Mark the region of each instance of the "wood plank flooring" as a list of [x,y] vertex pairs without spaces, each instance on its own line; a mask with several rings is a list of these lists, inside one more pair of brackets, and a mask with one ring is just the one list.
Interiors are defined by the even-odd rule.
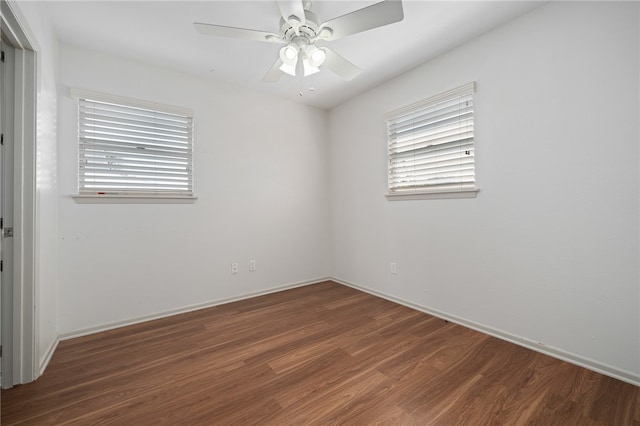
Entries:
[[502,424],[575,425],[640,425],[639,388],[332,282],[326,282],[61,342],[43,376],[35,382],[2,392],[1,425],[156,425],[305,425],[309,424],[468,425]]

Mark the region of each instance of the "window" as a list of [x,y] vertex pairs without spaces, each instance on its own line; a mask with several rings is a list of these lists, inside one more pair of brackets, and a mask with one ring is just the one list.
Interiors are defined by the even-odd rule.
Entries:
[[74,90],[71,94],[78,99],[79,150],[78,177],[79,196],[162,197],[193,197],[192,155],[193,151],[192,130],[193,113],[189,110],[106,95]]
[[471,83],[389,113],[385,116],[388,132],[388,199],[415,198],[452,198],[475,197],[477,190],[475,186],[473,97],[475,83]]

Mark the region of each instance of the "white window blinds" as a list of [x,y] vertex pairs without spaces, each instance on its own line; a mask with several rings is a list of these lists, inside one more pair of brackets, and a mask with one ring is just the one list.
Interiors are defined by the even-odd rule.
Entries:
[[79,194],[156,195],[193,195],[192,152],[192,115],[187,112],[179,112],[155,109],[151,107],[139,107],[113,101],[96,100],[79,96]]
[[390,194],[421,191],[461,191],[475,189],[473,95],[475,84],[470,83],[460,87],[392,112],[386,115],[388,134],[388,188]]

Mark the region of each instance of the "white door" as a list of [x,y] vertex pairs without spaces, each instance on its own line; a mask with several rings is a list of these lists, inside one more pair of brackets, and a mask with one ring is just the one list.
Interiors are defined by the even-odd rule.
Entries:
[[[0,49],[2,57],[0,63],[0,133],[3,140],[4,137],[3,131],[4,131],[4,94],[4,42],[0,40]],[[2,344],[4,333],[2,328],[3,320],[2,316],[3,312],[2,305],[4,299],[3,294],[2,276],[0,273],[0,387],[2,387],[3,380],[2,379],[2,366],[3,362],[2,353]],[[0,201],[4,193],[2,189],[2,182],[1,178],[3,170],[2,164],[3,158],[2,151],[0,148]],[[2,259],[2,244],[0,244],[0,259]]]
[[0,345],[0,383],[3,388],[13,386],[13,358],[12,353],[13,343],[13,279],[12,275],[13,253],[13,185],[14,155],[13,151],[14,93],[14,64],[15,50],[3,40],[0,44],[1,57],[0,66],[0,189]]

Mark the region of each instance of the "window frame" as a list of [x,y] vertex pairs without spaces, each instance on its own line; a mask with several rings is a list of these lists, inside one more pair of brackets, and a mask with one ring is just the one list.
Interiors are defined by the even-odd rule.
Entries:
[[[76,100],[77,128],[76,145],[78,152],[77,165],[77,192],[71,196],[78,203],[130,203],[147,204],[170,203],[193,203],[197,198],[194,194],[195,186],[193,181],[194,175],[194,134],[193,123],[194,113],[192,109],[174,106],[148,101],[77,88],[70,88],[70,96]],[[130,190],[116,191],[108,190],[102,191],[98,188],[93,194],[92,191],[82,191],[80,187],[80,124],[80,103],[82,99],[92,101],[108,103],[131,108],[137,108],[187,117],[190,121],[190,139],[189,144],[190,156],[189,160],[191,185],[190,190],[183,193],[176,191],[166,192],[160,191]]]
[[458,87],[389,112],[383,116],[387,126],[387,189],[386,198],[391,201],[404,200],[467,198],[475,198],[479,191],[475,177],[476,162],[475,157],[475,115],[473,109],[473,102],[470,110],[471,118],[473,157],[473,180],[471,185],[467,184],[457,188],[453,186],[445,188],[435,186],[424,185],[411,188],[392,189],[392,171],[394,170],[392,160],[392,145],[396,141],[391,135],[391,126],[402,119],[438,105],[461,97],[470,96],[472,101],[474,100],[476,82],[471,82]]

